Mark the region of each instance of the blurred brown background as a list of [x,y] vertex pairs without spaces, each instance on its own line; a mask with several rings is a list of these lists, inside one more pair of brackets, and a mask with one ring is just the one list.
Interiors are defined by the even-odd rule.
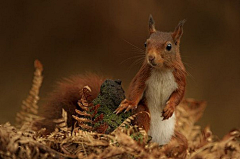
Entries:
[[235,127],[240,127],[240,50],[240,1],[236,0],[228,1],[208,1],[204,0],[194,1],[187,0],[183,1],[163,0],[146,1],[142,0],[134,1],[114,1],[110,0],[106,1],[60,0],[52,1],[46,0],[0,1],[0,124],[9,121],[13,123],[16,112],[20,109],[21,101],[26,98],[31,85],[33,70],[33,60],[38,59],[44,64],[44,80],[40,95],[43,103],[48,94],[54,87],[55,82],[63,77],[67,77],[74,74],[80,74],[87,71],[98,72],[117,78],[122,79],[125,89],[141,65],[136,56],[141,54],[129,44],[125,40],[143,49],[145,40],[148,36],[148,18],[151,13],[156,21],[156,29],[163,31],[173,31],[180,20],[187,19],[184,29],[184,35],[181,41],[181,50],[182,58],[189,73],[186,96],[200,100],[206,100],[208,105],[204,115],[200,122],[202,126],[210,125],[214,133],[221,136]]

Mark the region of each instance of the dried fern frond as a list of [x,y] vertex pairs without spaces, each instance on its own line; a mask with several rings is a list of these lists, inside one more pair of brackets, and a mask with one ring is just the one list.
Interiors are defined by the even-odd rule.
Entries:
[[89,131],[95,131],[99,133],[105,133],[105,132],[108,127],[108,125],[102,121],[104,117],[103,113],[98,116],[96,116],[98,109],[100,106],[99,104],[95,105],[92,104],[94,103],[88,102],[88,98],[90,97],[91,89],[89,86],[84,86],[80,92],[81,96],[81,98],[78,102],[78,105],[81,110],[77,109],[74,111],[76,112],[78,116],[74,115],[71,116],[77,121],[78,125],[82,130]]
[[33,81],[31,89],[28,96],[25,100],[23,100],[20,112],[17,113],[16,118],[16,123],[17,127],[21,127],[23,124],[32,122],[34,120],[39,119],[38,112],[38,105],[37,105],[39,98],[39,90],[41,86],[43,79],[42,73],[43,69],[43,67],[39,60],[35,60],[34,65],[35,69]]
[[54,150],[47,146],[45,142],[37,137],[36,132],[29,130],[19,130],[12,126],[8,123],[7,123],[3,125],[0,125],[0,158],[12,158],[26,159],[39,158],[50,158],[54,159],[63,158],[70,158],[73,156],[68,156],[64,154],[58,152]]
[[230,158],[239,158],[240,156],[240,141],[237,142],[235,141],[240,139],[240,130],[235,130],[228,133],[228,134],[224,136],[222,140],[218,141],[210,142],[195,150],[189,157],[190,158]]
[[99,153],[103,151],[104,149],[110,145],[110,141],[109,136],[108,136],[104,134],[100,134],[93,132],[89,132],[80,130],[76,128],[78,130],[74,130],[72,134],[70,131],[60,131],[58,132],[56,131],[49,135],[45,141],[51,148],[59,152],[61,152],[68,155],[78,155],[85,156],[82,158],[85,158],[91,154],[92,153]]
[[179,133],[184,134],[188,141],[192,141],[192,142],[188,144],[192,146],[196,144],[199,145],[199,143],[202,139],[202,131],[200,126],[194,124],[199,120],[199,119],[203,113],[204,110],[206,106],[206,102],[202,101],[199,102],[192,99],[184,99],[177,108],[176,111],[176,119],[177,117],[176,129]]
[[78,102],[78,105],[81,109],[87,111],[85,110],[89,110],[90,109],[88,108],[93,106],[91,102],[90,104],[88,101],[89,96],[90,97],[91,88],[88,86],[84,86],[80,92],[81,98]]
[[53,122],[56,123],[56,128],[59,128],[61,130],[66,131],[72,128],[68,128],[67,121],[67,113],[63,108],[62,110],[62,118],[58,119],[54,119]]

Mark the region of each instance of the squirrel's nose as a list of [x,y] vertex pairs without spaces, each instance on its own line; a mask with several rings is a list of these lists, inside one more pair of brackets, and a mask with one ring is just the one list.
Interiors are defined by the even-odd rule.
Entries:
[[154,56],[150,55],[148,57],[149,61],[152,61],[156,58]]
[[155,56],[149,55],[148,58],[149,62],[154,66],[156,66],[155,60]]

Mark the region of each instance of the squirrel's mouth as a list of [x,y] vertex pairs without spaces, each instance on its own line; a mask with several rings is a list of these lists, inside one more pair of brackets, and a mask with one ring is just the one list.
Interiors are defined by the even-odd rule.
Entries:
[[160,63],[152,62],[148,61],[148,63],[152,68],[157,69],[165,69],[170,68],[163,62],[164,63]]
[[157,62],[154,60],[148,60],[148,63],[151,67],[156,68],[163,68],[164,67],[164,63],[158,62]]
[[162,68],[164,65],[164,60],[161,58],[159,58],[153,55],[148,55],[147,57],[147,61],[150,66],[156,68]]
[[152,61],[148,60],[148,62],[152,67],[156,67],[157,65],[158,64],[154,61]]

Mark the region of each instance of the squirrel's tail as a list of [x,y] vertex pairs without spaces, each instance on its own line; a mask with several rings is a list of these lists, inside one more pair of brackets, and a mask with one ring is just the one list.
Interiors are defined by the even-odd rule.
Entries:
[[50,133],[50,132],[54,131],[56,124],[52,121],[55,119],[60,119],[62,116],[62,109],[64,109],[67,113],[68,121],[67,119],[67,124],[68,126],[72,126],[74,121],[73,120],[72,115],[76,114],[74,109],[78,108],[77,102],[81,97],[80,90],[85,86],[89,86],[91,89],[91,96],[87,99],[91,100],[88,102],[90,102],[98,96],[100,89],[101,84],[103,83],[106,78],[102,76],[96,74],[88,73],[89,74],[73,76],[69,78],[66,78],[61,81],[57,83],[57,87],[49,96],[46,104],[41,106],[39,115],[45,118],[45,119],[37,121],[34,123],[33,127],[38,130],[42,128],[46,128],[46,134]]

